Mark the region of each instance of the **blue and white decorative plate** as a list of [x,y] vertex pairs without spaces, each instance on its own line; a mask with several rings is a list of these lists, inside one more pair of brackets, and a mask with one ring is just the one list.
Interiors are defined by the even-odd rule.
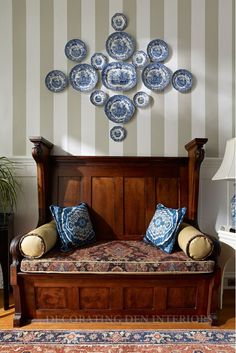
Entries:
[[123,62],[114,62],[107,64],[105,67],[102,71],[102,81],[103,85],[109,89],[116,91],[127,91],[133,88],[137,83],[137,78],[136,71],[135,67],[131,64]]
[[110,131],[110,138],[116,142],[120,142],[124,140],[126,138],[127,134],[127,130],[122,126],[114,126]]
[[192,74],[188,70],[182,69],[178,69],[180,70],[175,71],[172,77],[172,84],[174,88],[180,92],[186,92],[190,90],[192,86]]
[[72,68],[72,69],[69,75],[69,79],[71,84],[73,88],[79,91],[84,92],[92,90],[96,85],[98,80],[98,76],[96,71],[91,65],[87,64],[79,64]]
[[165,89],[168,85],[170,83],[171,77],[171,73],[169,69],[164,65],[160,63],[151,63],[145,67],[142,72],[142,78],[144,85],[148,88],[152,90],[161,91]]
[[115,95],[108,99],[108,100],[105,105],[104,110],[109,120],[113,121],[115,123],[126,123],[130,121],[135,111],[135,107],[133,103],[130,98],[127,97],[122,95]]
[[108,98],[108,94],[101,90],[95,90],[95,91],[91,93],[90,98],[91,103],[95,105],[96,106],[102,106],[104,105]]
[[151,61],[155,61],[159,62],[163,61],[168,57],[169,53],[169,51],[167,43],[164,41],[159,39],[155,39],[150,42],[147,47],[147,52],[149,56]]
[[68,41],[65,47],[65,54],[67,57],[69,59],[73,61],[80,62],[86,57],[87,53],[87,49],[86,45],[82,40],[78,39],[73,39],[69,41]]
[[113,32],[108,38],[106,42],[106,48],[107,52],[113,59],[120,60],[125,60],[131,57],[133,54],[135,50],[135,41],[128,33],[124,32]]
[[148,56],[147,55],[144,51],[140,50],[141,51],[137,51],[133,54],[132,61],[133,65],[138,68],[142,68],[148,64],[149,60]]
[[91,58],[91,64],[95,69],[102,70],[107,63],[108,61],[108,59],[104,54],[100,53],[95,53]]
[[111,20],[111,24],[114,29],[114,30],[119,31],[123,31],[127,26],[127,18],[124,14],[120,13],[115,13],[117,14],[114,14]]
[[66,75],[61,71],[57,70],[53,70],[48,73],[45,79],[45,84],[47,88],[51,91],[55,93],[63,91],[67,86],[68,84],[68,80]]
[[136,93],[133,98],[133,101],[136,107],[143,108],[147,106],[150,102],[151,97],[145,92],[141,91],[140,91]]

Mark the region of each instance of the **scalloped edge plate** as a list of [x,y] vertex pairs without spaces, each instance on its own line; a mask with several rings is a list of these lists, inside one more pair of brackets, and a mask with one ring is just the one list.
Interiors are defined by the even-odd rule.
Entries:
[[122,126],[118,125],[119,126],[115,126],[110,130],[109,134],[111,139],[116,142],[121,142],[126,138],[127,134],[127,130]]

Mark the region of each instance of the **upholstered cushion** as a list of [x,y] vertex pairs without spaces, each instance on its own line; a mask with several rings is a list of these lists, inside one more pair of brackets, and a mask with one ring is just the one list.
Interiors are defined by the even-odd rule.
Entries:
[[203,260],[210,256],[213,250],[214,246],[213,242],[209,236],[205,235],[199,231],[199,230],[192,226],[185,223],[184,222],[181,226],[180,231],[177,237],[179,246],[185,253],[188,256],[192,259],[197,260]]
[[22,237],[20,241],[20,250],[22,254],[24,257],[37,258],[41,257],[43,255],[52,248],[56,244],[57,238],[57,233],[55,221],[51,221],[53,222],[47,223],[31,231],[23,236]]
[[57,248],[53,249],[40,259],[30,259],[24,258],[21,262],[21,271],[35,273],[69,273],[73,274],[78,273],[82,273],[86,274],[90,273],[103,274],[119,274],[119,276],[130,274],[154,274],[158,273],[162,274],[195,273],[209,273],[214,271],[215,263],[213,260],[200,261],[192,260],[182,250],[176,251],[172,254],[167,254],[155,247],[142,241],[128,241],[110,240],[108,241],[98,242],[82,248],[75,248],[69,253],[60,252]]
[[82,203],[77,206],[69,207],[63,207],[52,205],[50,207],[51,212],[56,222],[57,228],[61,243],[61,250],[65,252],[70,251],[72,248],[89,244],[90,243],[95,240],[95,235],[87,207],[86,203]]
[[154,215],[150,223],[145,235],[144,240],[158,247],[162,250],[167,253],[172,253],[176,240],[176,236],[179,226],[181,223],[186,212],[186,208],[185,207],[177,209],[168,208],[161,204],[158,204]]

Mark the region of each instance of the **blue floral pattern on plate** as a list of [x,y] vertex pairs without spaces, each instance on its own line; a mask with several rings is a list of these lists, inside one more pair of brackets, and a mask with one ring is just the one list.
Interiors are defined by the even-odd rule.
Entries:
[[68,41],[65,47],[65,54],[69,60],[80,62],[86,57],[87,53],[87,49],[86,45],[82,40],[78,39],[73,39],[69,41]]
[[149,60],[148,56],[147,55],[144,51],[140,50],[138,51],[133,54],[132,61],[133,65],[138,68],[142,68],[146,66],[148,64]]
[[106,48],[107,52],[113,59],[120,60],[125,60],[131,57],[133,54],[135,50],[135,45],[136,47],[135,40],[128,33],[124,32],[113,32],[108,38],[106,42]]
[[135,107],[133,103],[130,98],[127,97],[122,95],[115,95],[108,99],[108,100],[105,105],[104,109],[106,116],[107,114],[108,119],[116,123],[126,123],[130,121],[135,111]]
[[62,71],[58,70],[53,70],[48,73],[45,79],[45,84],[47,88],[51,91],[55,93],[63,91],[67,86],[68,85],[68,81],[67,77]]
[[87,64],[79,64],[72,68],[72,69],[69,75],[69,79],[71,84],[73,88],[79,91],[84,92],[92,90],[96,85],[98,80],[98,76],[96,71],[91,65]]
[[107,63],[108,61],[108,59],[104,54],[100,53],[95,53],[91,58],[91,64],[95,69],[102,70]]
[[110,138],[116,142],[120,142],[124,140],[126,138],[127,134],[127,130],[122,126],[114,126],[110,131]]
[[119,31],[123,31],[127,26],[127,18],[124,14],[120,13],[117,13],[113,15],[111,20],[111,24],[114,29],[114,30]]
[[153,40],[149,43],[147,48],[147,52],[149,56],[151,61],[155,61],[159,62],[163,61],[168,57],[169,53],[169,51],[167,43],[165,41],[158,39],[154,39],[156,40]]
[[168,85],[170,83],[171,77],[171,73],[169,69],[164,65],[160,63],[151,63],[145,67],[142,72],[142,78],[144,85],[148,88],[152,90],[161,91],[165,89]]
[[136,93],[133,98],[133,101],[136,107],[143,108],[147,106],[150,102],[150,98],[151,98],[146,92],[140,91]]
[[192,86],[192,74],[188,70],[182,69],[178,69],[180,70],[175,71],[172,77],[172,84],[175,89],[182,93],[190,90]]
[[102,81],[103,85],[109,89],[116,91],[127,91],[133,88],[137,83],[137,78],[136,71],[135,67],[131,64],[122,62],[114,62],[107,64],[103,70],[102,71]]
[[101,90],[95,90],[95,91],[91,93],[90,98],[91,103],[95,105],[96,106],[103,106],[106,102],[108,98],[108,94]]

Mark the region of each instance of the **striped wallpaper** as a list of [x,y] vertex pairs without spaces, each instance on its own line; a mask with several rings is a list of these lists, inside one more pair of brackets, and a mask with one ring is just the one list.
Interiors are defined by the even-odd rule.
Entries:
[[[184,144],[195,137],[208,137],[207,157],[221,157],[224,151],[225,141],[235,135],[235,0],[0,0],[0,135],[0,155],[17,156],[28,156],[31,152],[31,145],[28,141],[29,135],[41,135],[53,142],[56,146],[54,153],[68,153],[81,155],[143,155],[176,156],[185,155]],[[151,92],[140,83],[126,95],[132,97],[136,91],[141,89],[151,94],[153,102],[150,108],[138,110],[134,118],[126,126],[128,133],[127,138],[118,144],[109,138],[109,131],[114,124],[107,119],[102,108],[96,107],[90,103],[89,94],[82,94],[70,87],[61,93],[55,94],[46,89],[44,82],[45,76],[51,69],[58,69],[68,73],[75,64],[67,59],[64,54],[64,46],[69,39],[81,38],[89,48],[86,62],[90,61],[91,55],[95,52],[105,52],[105,42],[112,29],[110,19],[115,12],[123,12],[128,18],[128,26],[126,31],[136,38],[138,49],[146,49],[148,42],[155,38],[165,39],[171,49],[166,65],[173,71],[181,67],[190,70],[196,78],[194,86],[190,93],[182,94],[170,87],[161,93]]]

